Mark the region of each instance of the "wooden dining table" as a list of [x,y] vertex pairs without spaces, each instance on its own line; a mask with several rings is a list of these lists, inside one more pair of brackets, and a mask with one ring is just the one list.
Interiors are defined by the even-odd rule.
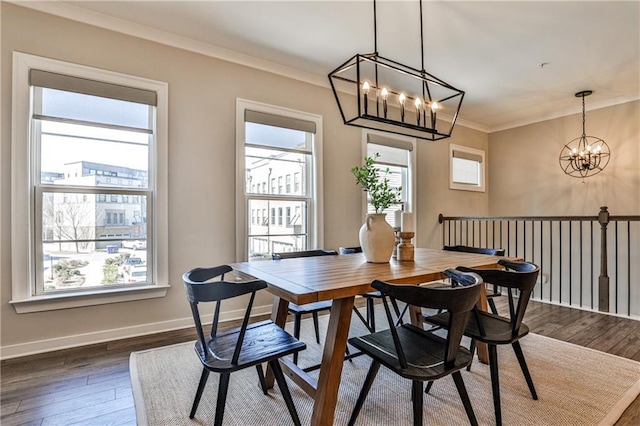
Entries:
[[[331,299],[332,303],[318,380],[311,376],[285,357],[281,361],[283,372],[314,399],[311,425],[332,425],[336,406],[352,312],[355,296],[375,290],[369,285],[375,279],[397,284],[415,285],[443,279],[443,270],[461,265],[476,268],[495,268],[500,257],[486,255],[419,248],[415,248],[414,261],[399,261],[393,258],[387,263],[367,263],[362,253],[343,255],[295,258],[283,260],[255,261],[230,264],[236,270],[267,282],[269,291],[275,296],[272,315],[272,320],[281,327],[285,326],[289,303],[303,304]],[[415,308],[411,310],[411,319],[414,324],[421,326],[422,322],[419,309]],[[480,361],[487,359],[486,348],[478,347]],[[267,378],[268,386],[273,387],[273,376],[268,371]],[[486,297],[481,297],[480,308],[486,310]]]

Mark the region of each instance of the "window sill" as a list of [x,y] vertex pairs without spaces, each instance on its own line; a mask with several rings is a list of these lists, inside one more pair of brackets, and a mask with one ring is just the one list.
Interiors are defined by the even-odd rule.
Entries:
[[9,302],[14,308],[18,314],[38,312],[90,306],[156,298],[165,297],[170,286],[168,285],[151,285],[125,289],[121,288],[109,290],[80,292],[80,293],[37,296],[24,299],[14,300]]

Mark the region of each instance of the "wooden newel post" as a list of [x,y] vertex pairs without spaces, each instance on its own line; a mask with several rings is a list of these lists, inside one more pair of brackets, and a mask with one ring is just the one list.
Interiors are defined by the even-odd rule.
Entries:
[[607,267],[608,262],[607,249],[607,226],[609,222],[609,214],[607,206],[602,206],[598,215],[598,221],[601,227],[601,248],[600,271],[598,292],[599,296],[599,311],[604,312],[609,312],[609,285],[610,285]]

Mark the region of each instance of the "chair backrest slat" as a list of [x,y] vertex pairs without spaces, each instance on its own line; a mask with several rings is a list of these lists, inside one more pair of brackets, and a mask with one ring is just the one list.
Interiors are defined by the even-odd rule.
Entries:
[[443,246],[442,250],[448,251],[452,251],[472,253],[491,255],[500,256],[505,256],[505,250],[501,248],[487,248],[475,247],[460,245],[455,245],[453,246]]
[[338,252],[334,250],[317,249],[311,250],[290,252],[272,253],[272,259],[275,260],[287,259],[305,257],[325,256],[330,255],[338,255]]
[[449,321],[444,358],[446,364],[449,365],[454,362],[457,356],[461,339],[472,310],[480,298],[482,279],[479,275],[449,269],[444,273],[453,279],[463,282],[468,285],[452,287],[447,284],[428,286],[423,287],[406,285],[396,285],[376,280],[370,285],[382,293],[387,317],[400,363],[405,368],[404,352],[400,344],[394,322],[385,298],[391,297],[414,306],[437,309],[446,309],[449,313]]
[[216,338],[221,302],[224,300],[251,293],[250,301],[245,312],[244,320],[239,332],[239,337],[236,343],[232,363],[237,363],[242,345],[242,341],[247,328],[253,302],[256,292],[267,287],[266,281],[257,280],[237,282],[220,280],[215,279],[223,279],[225,274],[234,270],[227,265],[208,268],[195,268],[183,274],[183,280],[191,309],[199,341],[204,352],[208,351],[208,347],[200,317],[198,304],[205,302],[215,302],[214,317],[211,328],[210,339]]
[[339,247],[339,254],[341,255],[357,253],[362,253],[362,248],[359,246],[356,246],[352,247]]
[[[508,298],[511,328],[514,335],[518,332],[522,323],[526,309],[539,274],[539,267],[533,263],[527,262],[515,262],[504,259],[500,259],[497,263],[507,269],[475,269],[458,266],[456,269],[467,272],[472,272],[480,275],[485,282],[508,288]],[[513,290],[518,290],[519,294],[517,304],[514,304],[514,294]]]

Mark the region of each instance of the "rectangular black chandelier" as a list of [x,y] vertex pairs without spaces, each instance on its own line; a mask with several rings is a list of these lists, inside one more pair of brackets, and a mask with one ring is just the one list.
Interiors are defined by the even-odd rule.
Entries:
[[450,137],[462,103],[464,92],[427,73],[374,54],[357,54],[329,74],[330,83],[342,117],[345,124],[434,141]]
[[373,0],[374,52],[367,54],[356,54],[329,74],[330,83],[342,117],[345,124],[434,141],[450,137],[462,103],[464,92],[425,71],[424,60],[423,12],[422,0],[419,0],[420,22],[420,55],[422,66],[420,70],[380,56],[377,49],[377,25],[376,0]]

